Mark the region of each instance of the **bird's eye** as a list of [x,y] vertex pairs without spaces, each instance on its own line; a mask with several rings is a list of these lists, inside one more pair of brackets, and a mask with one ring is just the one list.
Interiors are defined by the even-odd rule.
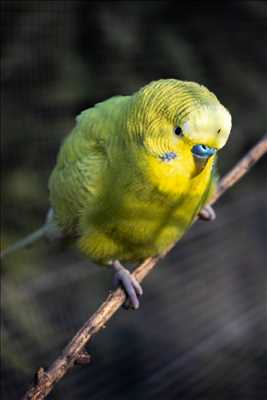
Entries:
[[182,131],[181,126],[180,128],[179,126],[175,128],[175,133],[177,136],[181,136],[182,135]]

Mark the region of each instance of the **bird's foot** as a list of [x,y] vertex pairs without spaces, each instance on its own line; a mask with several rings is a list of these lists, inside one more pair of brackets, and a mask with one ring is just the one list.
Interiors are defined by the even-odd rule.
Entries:
[[208,221],[212,221],[216,219],[216,214],[214,210],[210,205],[205,205],[200,211],[198,215],[198,216],[201,220]]
[[114,268],[115,268],[116,272],[114,278],[113,283],[116,287],[120,285],[125,291],[128,297],[124,305],[125,308],[129,308],[138,309],[140,304],[139,303],[139,297],[144,293],[141,286],[134,276],[132,276],[128,270],[120,264],[117,260],[111,263]]

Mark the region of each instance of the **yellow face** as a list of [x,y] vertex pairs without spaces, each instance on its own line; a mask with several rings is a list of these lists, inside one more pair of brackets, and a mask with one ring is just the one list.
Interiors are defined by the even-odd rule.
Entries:
[[178,154],[182,152],[187,155],[186,157],[190,158],[194,161],[193,175],[200,173],[208,163],[212,163],[217,151],[225,145],[229,136],[231,128],[231,115],[218,101],[214,104],[204,105],[191,112],[186,118],[177,118],[177,126],[174,131],[179,138],[177,141],[177,150]]
[[227,143],[231,128],[231,115],[218,101],[214,104],[204,105],[191,112],[187,118],[181,118],[177,117],[177,124],[181,129],[182,135],[189,141],[195,144],[201,144],[217,150],[221,149]]
[[128,129],[131,137],[135,137],[140,147],[140,143],[150,155],[165,165],[168,170],[192,177],[201,172],[206,166],[211,164],[218,150],[224,146],[229,136],[231,128],[231,115],[219,101],[216,96],[205,87],[193,82],[187,82],[170,79],[153,82],[141,89],[132,99],[131,115],[128,121]]
[[184,100],[181,95],[182,101],[177,95],[177,104],[173,101],[169,101],[168,96],[161,99],[160,108],[156,106],[149,108],[146,114],[143,132],[143,141],[148,151],[169,165],[175,163],[177,168],[185,170],[191,175],[200,172],[205,167],[209,160],[214,158],[218,150],[222,148],[227,142],[231,128],[231,115],[212,93],[212,97],[207,98],[203,95],[204,99],[197,102],[193,96],[189,96]]
[[153,117],[148,124],[143,139],[146,150],[171,170],[192,177],[200,173],[207,165],[211,164],[219,149],[224,146],[229,136],[231,128],[231,117],[228,111],[219,103],[210,106],[206,105],[197,107],[183,118],[177,113],[172,118],[168,112],[168,119],[162,115],[158,118]]

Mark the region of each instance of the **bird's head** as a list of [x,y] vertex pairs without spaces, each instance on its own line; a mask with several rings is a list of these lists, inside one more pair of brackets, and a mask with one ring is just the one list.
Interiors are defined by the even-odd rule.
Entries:
[[128,124],[128,130],[139,145],[160,162],[177,169],[178,173],[186,174],[192,177],[200,173],[213,160],[217,153],[227,142],[231,128],[231,116],[227,109],[220,103],[216,96],[205,87],[196,83],[171,79],[166,79],[153,82],[145,86],[132,96]]

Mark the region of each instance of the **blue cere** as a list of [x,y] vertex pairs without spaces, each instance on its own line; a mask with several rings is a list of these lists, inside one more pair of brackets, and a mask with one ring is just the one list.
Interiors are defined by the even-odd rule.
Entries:
[[168,162],[176,158],[177,156],[178,155],[174,152],[167,152],[162,155],[160,157],[161,160],[164,161]]
[[191,150],[193,154],[194,155],[201,158],[207,158],[215,154],[216,150],[216,149],[210,147],[202,144],[200,144],[193,146],[193,148]]

